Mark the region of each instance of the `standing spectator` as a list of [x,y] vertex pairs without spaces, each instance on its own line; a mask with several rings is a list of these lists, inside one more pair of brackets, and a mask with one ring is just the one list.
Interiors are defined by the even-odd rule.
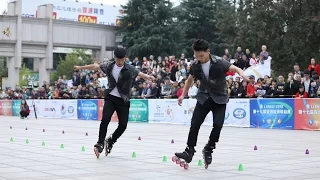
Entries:
[[317,95],[319,88],[320,85],[319,80],[319,76],[317,75],[316,74],[313,78],[314,82],[311,83],[311,87],[309,97],[312,98],[316,98],[317,96]]
[[305,86],[301,85],[300,84],[299,90],[295,96],[295,98],[308,98],[308,94],[305,90]]
[[320,66],[317,64],[315,59],[313,57],[310,62],[310,66],[309,64],[308,69],[310,71],[310,75],[311,75],[313,74],[311,73],[315,71],[319,76],[320,74]]

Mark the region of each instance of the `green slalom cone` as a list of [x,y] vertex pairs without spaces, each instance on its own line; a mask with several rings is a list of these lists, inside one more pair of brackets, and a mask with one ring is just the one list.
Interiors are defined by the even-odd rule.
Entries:
[[65,148],[64,147],[64,144],[61,144],[61,149]]
[[132,158],[136,158],[136,153],[134,151],[132,154]]
[[244,169],[243,170],[243,166],[244,165],[240,164],[238,170],[239,171],[243,171]]
[[29,140],[27,138],[26,143],[27,144],[29,144]]
[[201,160],[198,161],[198,166],[203,166],[203,164]]
[[82,152],[86,151],[85,150],[85,147],[83,145],[82,147]]
[[163,162],[167,162],[167,157],[165,156],[163,156],[163,161],[162,159]]
[[11,142],[13,142],[13,138],[11,136],[10,141]]
[[43,146],[45,146],[45,142],[43,140],[42,145]]

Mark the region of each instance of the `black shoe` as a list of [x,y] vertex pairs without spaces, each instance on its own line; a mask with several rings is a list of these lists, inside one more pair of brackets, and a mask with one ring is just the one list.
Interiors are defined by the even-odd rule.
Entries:
[[213,145],[209,145],[209,143],[203,148],[202,152],[203,154],[203,158],[206,165],[210,165],[212,162],[212,157],[213,149],[217,148],[214,146],[216,145],[211,146]]
[[194,148],[191,148],[187,147],[184,152],[180,153],[175,153],[175,156],[186,161],[188,163],[190,163],[191,162],[195,152],[196,152]]
[[94,145],[94,150],[95,154],[97,157],[98,159],[100,155],[100,154],[103,150],[104,149],[104,145],[100,143],[98,143]]
[[111,153],[112,147],[113,149],[113,144],[116,143],[112,140],[112,136],[109,136],[105,141],[106,150],[105,154],[106,156]]

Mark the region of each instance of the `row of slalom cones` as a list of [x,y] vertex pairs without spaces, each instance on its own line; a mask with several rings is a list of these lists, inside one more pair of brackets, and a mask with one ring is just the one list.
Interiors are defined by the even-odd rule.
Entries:
[[[65,131],[63,129],[62,134],[65,134]],[[88,132],[87,131],[85,135],[88,136]],[[44,130],[43,128],[43,132],[46,132],[45,128]],[[25,130],[29,130],[28,129],[26,126]],[[12,126],[10,126],[10,129],[12,129]]]

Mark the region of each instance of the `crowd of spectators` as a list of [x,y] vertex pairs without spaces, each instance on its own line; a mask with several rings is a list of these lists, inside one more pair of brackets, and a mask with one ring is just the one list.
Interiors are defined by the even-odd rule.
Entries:
[[[272,78],[267,75],[263,78],[256,79],[255,76],[249,76],[249,81],[244,81],[237,77],[232,77],[236,74],[232,72],[226,72],[227,84],[226,90],[231,98],[282,97],[280,98],[289,97],[303,98],[307,97],[314,98],[320,96],[319,81],[320,65],[316,64],[316,59],[312,58],[310,64],[306,70],[301,71],[299,64],[295,64],[292,71],[287,74],[283,74],[276,78]],[[187,79],[193,58],[186,59],[184,53],[178,58],[171,56],[162,58],[160,57],[155,58],[151,55],[140,60],[137,58],[131,60],[127,58],[126,63],[131,64],[143,72],[156,77],[156,81],[145,81],[141,78],[137,77],[131,92],[132,98],[142,98],[146,99],[155,98],[176,98],[181,96],[184,85],[184,81]],[[108,85],[108,80],[105,74],[99,71],[85,71],[74,72],[73,77],[69,80],[63,75],[50,86],[46,81],[39,89],[21,89],[17,86],[15,90],[10,89],[3,91],[0,90],[0,99],[26,99],[30,98],[41,99],[89,99],[104,98],[104,90]],[[241,69],[245,70],[251,66],[262,64],[269,58],[266,45],[262,45],[260,54],[252,53],[247,48],[244,53],[239,46],[234,55],[230,55],[229,49],[225,49],[225,53],[222,59],[230,62]],[[188,93],[188,98],[195,98],[201,81],[195,81]]]

